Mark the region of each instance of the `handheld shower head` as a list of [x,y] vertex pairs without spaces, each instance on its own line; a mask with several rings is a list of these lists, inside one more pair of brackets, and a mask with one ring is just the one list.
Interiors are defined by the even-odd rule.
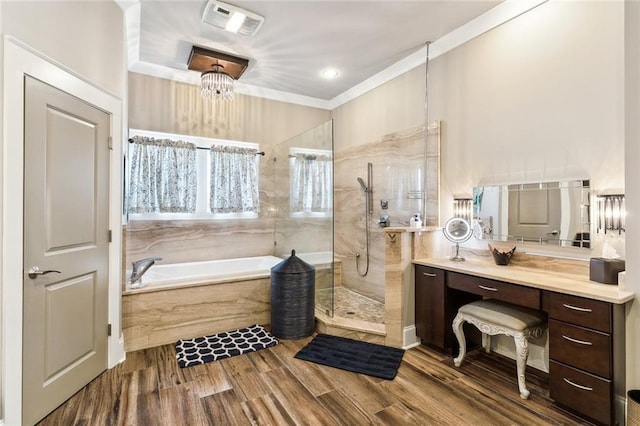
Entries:
[[358,177],[357,180],[361,186],[364,192],[368,192],[369,190],[365,183],[364,182],[362,178]]

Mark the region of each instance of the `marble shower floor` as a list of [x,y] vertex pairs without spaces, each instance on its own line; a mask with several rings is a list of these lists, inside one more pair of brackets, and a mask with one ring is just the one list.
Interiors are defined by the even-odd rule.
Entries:
[[[356,319],[369,322],[384,324],[384,304],[357,293],[344,287],[335,287],[335,305],[334,318],[339,317],[352,319]],[[324,289],[316,291],[316,307],[324,311],[331,309],[331,289]]]

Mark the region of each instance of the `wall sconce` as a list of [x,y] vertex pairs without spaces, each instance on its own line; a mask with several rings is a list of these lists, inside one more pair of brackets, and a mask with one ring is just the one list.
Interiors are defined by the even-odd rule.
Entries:
[[454,198],[453,207],[453,217],[465,219],[470,224],[472,219],[473,213],[473,202],[472,198]]
[[598,233],[602,232],[606,234],[607,231],[617,231],[620,235],[625,229],[625,217],[626,213],[625,206],[625,198],[624,194],[614,194],[612,195],[601,195],[597,197],[596,222],[596,228]]

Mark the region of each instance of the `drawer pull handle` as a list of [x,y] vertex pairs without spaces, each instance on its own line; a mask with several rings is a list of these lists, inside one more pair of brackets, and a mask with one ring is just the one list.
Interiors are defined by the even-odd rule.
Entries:
[[593,344],[592,342],[580,340],[569,337],[565,335],[562,335],[563,338],[571,342],[579,344],[584,345],[592,346]]
[[437,277],[437,274],[433,273],[431,273],[423,272],[423,275],[430,277]]
[[577,388],[588,391],[593,391],[593,388],[577,384],[570,380],[566,378],[563,378],[564,381],[569,384]]
[[478,285],[479,288],[484,290],[496,292],[499,290],[496,288],[480,285]]
[[588,308],[583,308],[567,304],[563,304],[564,307],[570,309],[582,312],[592,312],[592,309]]

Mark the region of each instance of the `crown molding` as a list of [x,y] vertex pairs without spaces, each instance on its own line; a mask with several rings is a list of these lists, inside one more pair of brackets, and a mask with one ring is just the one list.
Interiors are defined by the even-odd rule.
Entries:
[[[333,110],[379,86],[401,75],[426,62],[427,46],[425,41],[425,45],[406,57],[330,100],[317,98],[245,84],[239,81],[235,82],[235,92],[240,94],[296,104],[328,110]],[[429,61],[541,5],[550,0],[505,0],[504,2],[431,43],[429,47]],[[192,72],[140,61],[140,0],[115,0],[124,11],[125,17],[128,64],[129,71],[156,77],[197,85],[201,84],[199,76]]]

